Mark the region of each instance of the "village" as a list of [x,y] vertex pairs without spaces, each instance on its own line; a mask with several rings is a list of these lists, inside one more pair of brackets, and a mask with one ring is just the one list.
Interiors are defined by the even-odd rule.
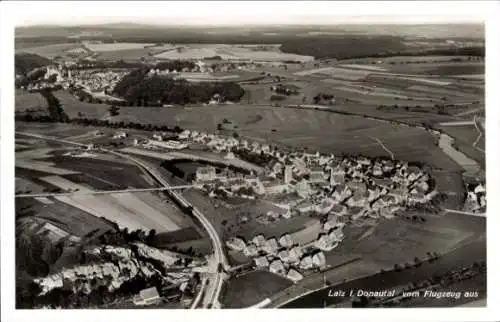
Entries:
[[[231,136],[184,130],[176,138],[163,133],[156,133],[149,139],[133,139],[133,149],[153,151],[160,153],[176,153],[185,157],[203,149],[221,158],[211,160],[212,164],[197,167],[192,184],[207,193],[208,197],[220,200],[230,197],[264,200],[274,208],[256,219],[263,224],[280,220],[287,220],[295,216],[313,216],[321,219],[322,226],[315,230],[316,238],[312,240],[295,240],[292,234],[266,238],[262,235],[256,235],[250,240],[234,236],[226,241],[226,247],[253,259],[255,269],[263,269],[288,278],[294,282],[301,280],[305,275],[327,268],[325,253],[334,250],[344,239],[343,227],[347,224],[375,223],[379,219],[390,219],[402,214],[410,207],[416,207],[428,204],[438,195],[433,179],[419,167],[406,162],[387,159],[371,159],[364,157],[339,157],[314,153],[291,151],[281,151],[278,147]],[[237,166],[253,160],[246,160],[251,155],[267,161],[254,170]],[[112,137],[116,140],[128,138],[128,133],[119,130]]]

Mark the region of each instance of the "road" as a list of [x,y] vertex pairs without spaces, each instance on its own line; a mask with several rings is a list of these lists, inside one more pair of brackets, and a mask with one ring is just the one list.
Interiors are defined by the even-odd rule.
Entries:
[[[218,271],[219,263],[225,268],[229,267],[224,251],[222,242],[216,230],[210,222],[198,209],[194,207],[179,193],[175,190],[172,190],[170,185],[157,168],[143,160],[133,157],[129,155],[106,149],[101,148],[100,151],[109,153],[126,159],[131,161],[144,170],[161,184],[171,196],[184,206],[192,209],[192,215],[196,217],[204,227],[208,233],[213,245],[214,251],[214,256],[209,260],[209,264],[212,268],[212,272],[208,273],[209,277],[207,281],[208,285],[203,300],[203,308],[220,308],[219,298],[224,279],[224,273]],[[83,144],[62,139],[31,133],[15,131],[16,134],[33,137],[46,140],[50,140],[62,143],[79,146],[87,146]]]
[[186,189],[194,187],[194,185],[180,185],[182,186],[177,186],[154,188],[128,189],[119,190],[97,191],[76,191],[72,192],[52,193],[39,193],[17,194],[14,196],[17,198],[26,198],[33,197],[31,198],[42,197],[46,197],[69,196],[90,195],[111,194],[129,193],[142,192],[165,191],[170,190],[179,190]]

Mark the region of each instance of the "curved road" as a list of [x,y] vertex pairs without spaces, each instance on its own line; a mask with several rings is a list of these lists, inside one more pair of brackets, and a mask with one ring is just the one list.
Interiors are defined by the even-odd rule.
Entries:
[[[210,222],[198,209],[194,207],[180,194],[172,188],[168,182],[158,170],[158,169],[143,160],[138,159],[129,155],[106,149],[100,149],[100,150],[129,160],[133,162],[148,173],[159,182],[163,185],[170,194],[174,198],[184,206],[192,209],[192,213],[202,224],[208,233],[212,242],[214,250],[214,257],[208,262],[212,269],[208,281],[208,285],[203,285],[202,290],[206,287],[205,295],[203,302],[203,308],[219,308],[220,304],[218,300],[220,295],[224,279],[223,273],[218,270],[220,264],[226,269],[228,265],[225,255],[222,242],[216,230]],[[20,132],[15,131],[16,134],[28,136],[46,140],[50,140],[78,146],[84,147],[87,145],[66,140],[32,133]]]

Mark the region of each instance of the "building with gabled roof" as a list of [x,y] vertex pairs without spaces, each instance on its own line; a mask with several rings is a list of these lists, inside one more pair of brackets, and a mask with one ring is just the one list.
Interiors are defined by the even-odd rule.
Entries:
[[292,236],[289,234],[284,234],[286,235],[282,235],[279,240],[279,244],[283,247],[289,248],[293,246],[294,242]]
[[291,280],[295,283],[303,279],[303,276],[298,272],[295,269],[291,268],[288,272],[286,276],[287,278]]
[[257,268],[265,268],[269,266],[269,262],[267,258],[265,256],[262,256],[254,258],[254,262]]
[[269,271],[272,273],[280,275],[284,275],[286,273],[285,268],[283,264],[280,260],[275,260],[271,262],[269,266]]

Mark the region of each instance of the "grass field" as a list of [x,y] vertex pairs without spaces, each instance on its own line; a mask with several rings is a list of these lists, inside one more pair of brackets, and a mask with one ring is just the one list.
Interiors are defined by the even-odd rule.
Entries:
[[19,113],[23,114],[24,113],[30,111],[32,115],[48,115],[48,107],[46,99],[39,93],[30,93],[20,90],[16,90],[15,95],[15,110],[16,114]]
[[228,280],[224,286],[222,296],[222,306],[225,308],[244,308],[258,303],[271,295],[284,289],[292,285],[292,281],[266,271],[256,271],[236,277],[233,277]]
[[16,216],[19,217],[32,217],[31,216],[45,220],[51,223],[72,235],[82,237],[93,231],[95,235],[99,235],[109,230],[113,230],[115,229],[111,224],[104,220],[79,209],[71,206],[50,197],[52,203],[48,204],[29,198],[22,198],[20,199],[16,199]]
[[64,56],[66,52],[77,48],[81,48],[82,46],[78,44],[74,43],[66,43],[64,44],[54,44],[42,46],[27,48],[23,48],[15,51],[18,52],[22,52],[35,54],[51,59],[55,58],[57,56]]
[[121,193],[110,195],[88,195],[76,196],[78,195],[56,197],[56,199],[67,204],[92,214],[97,217],[104,217],[109,220],[116,223],[122,228],[128,228],[130,231],[140,229],[147,230],[154,229],[159,232],[169,231],[173,231],[180,228],[174,221],[170,219],[169,214],[165,213],[163,209],[158,209],[146,203],[134,194],[130,193]]
[[178,46],[172,49],[164,51],[155,55],[156,58],[163,59],[202,59],[216,56],[220,56],[224,60],[244,60],[267,61],[283,61],[287,60],[302,61],[310,61],[314,59],[312,56],[304,56],[280,52],[277,48],[270,50],[261,50],[247,46],[219,45],[206,45],[190,44],[188,45]]
[[70,93],[66,91],[59,90],[59,91],[54,92],[55,97],[58,99],[66,114],[71,118],[83,117],[90,118],[103,118],[108,114],[108,110],[109,106],[106,104],[94,104],[80,101]]
[[100,44],[85,44],[85,47],[94,52],[101,52],[116,51],[125,50],[138,49],[142,49],[148,46],[150,46],[153,44],[143,43],[102,43]]

